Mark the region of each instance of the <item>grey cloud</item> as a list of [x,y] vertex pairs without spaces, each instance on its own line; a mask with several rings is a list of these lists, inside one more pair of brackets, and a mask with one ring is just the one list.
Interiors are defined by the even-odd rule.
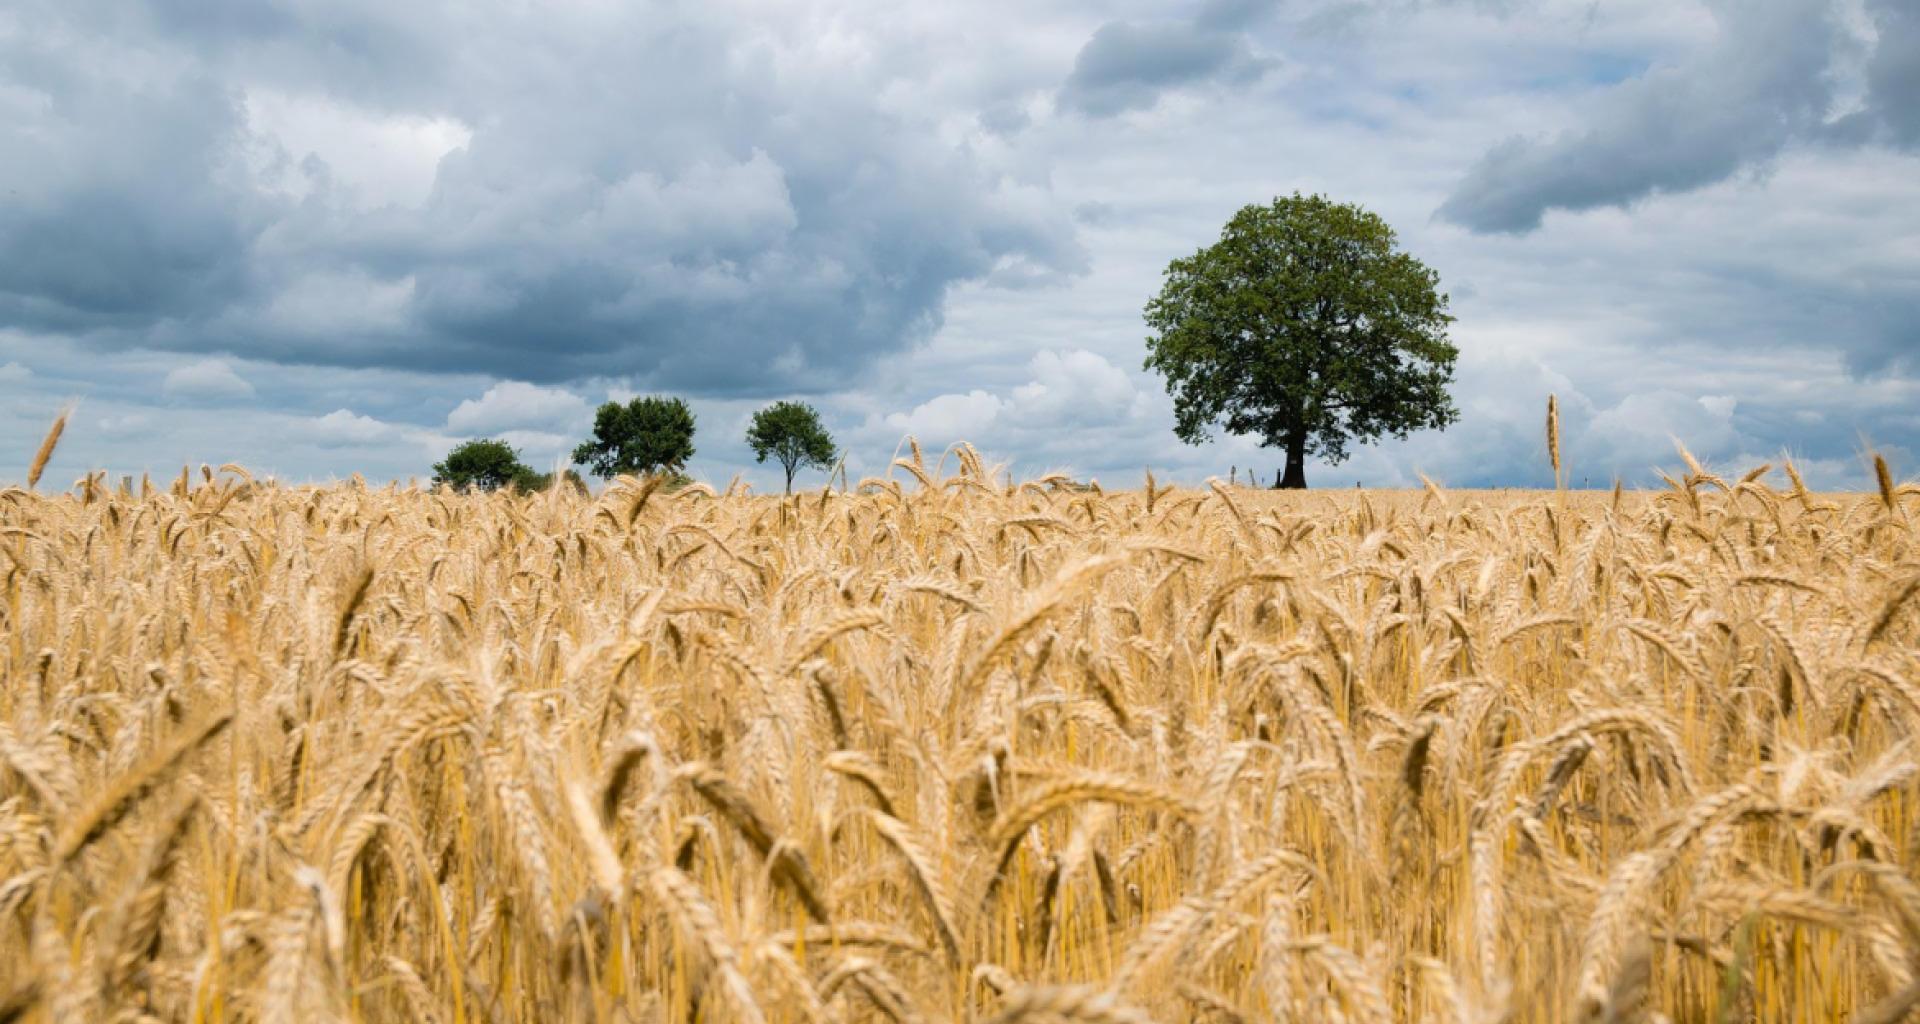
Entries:
[[1875,17],[1878,40],[1867,70],[1872,110],[1895,143],[1906,146],[1920,146],[1920,8],[1910,0],[1877,0],[1869,5]]
[[[377,109],[407,109],[427,103],[441,112],[466,106],[461,98],[441,88],[465,61],[482,68],[499,57],[509,41],[489,37],[485,27],[494,12],[455,0],[414,0],[405,4],[371,0],[157,0],[39,0],[44,11],[63,4],[90,35],[116,39],[133,49],[148,48],[157,43],[190,51],[202,66],[227,77],[297,89],[321,90]],[[531,43],[539,27],[531,18],[517,28],[516,38]]]
[[[1078,54],[1072,71],[1058,92],[1060,106],[1093,118],[1106,117],[1153,106],[1166,90],[1208,80],[1244,80],[1259,75],[1265,64],[1252,53],[1244,33],[1225,30],[1208,21],[1194,24],[1110,22],[1099,27]],[[1216,5],[1229,15],[1233,5]]]
[[1846,354],[1848,369],[1857,376],[1903,371],[1920,370],[1920,281],[1913,281],[1903,290],[1869,296],[1856,315],[1863,326],[1859,336],[1839,342]]
[[1112,203],[1096,200],[1088,200],[1075,205],[1073,215],[1076,221],[1087,226],[1097,228],[1108,226],[1116,221],[1119,211]]
[[1031,116],[1017,104],[1007,102],[993,105],[982,111],[978,115],[981,126],[987,131],[1002,137],[1014,136],[1031,126],[1032,122]]
[[1785,0],[1766,4],[1715,4],[1721,36],[1711,52],[1685,67],[1661,67],[1613,88],[1603,97],[1585,125],[1548,139],[1515,137],[1493,146],[1438,209],[1438,216],[1478,232],[1526,233],[1537,228],[1548,209],[1577,210],[1627,204],[1655,193],[1685,191],[1713,183],[1777,155],[1790,142],[1817,132],[1832,98],[1827,73],[1837,42],[1837,28],[1830,0]]
[[[949,287],[1018,266],[1029,281],[1081,274],[1088,264],[1069,214],[1030,201],[926,122],[877,103],[873,84],[744,52],[719,14],[699,9],[527,14],[513,8],[279,2],[268,6],[152,4],[145,29],[97,4],[35,10],[47,31],[13,36],[0,67],[0,95],[51,96],[7,112],[0,150],[16,153],[56,146],[35,163],[0,158],[0,190],[20,197],[0,212],[0,327],[70,332],[103,346],[227,352],[284,362],[478,372],[542,383],[613,374],[689,390],[808,390],[925,338],[940,324]],[[418,208],[357,204],[334,185],[326,155],[291,152],[247,122],[243,96],[255,87],[304,91],[357,117],[399,113],[460,118],[472,131],[468,144],[443,156],[431,196]],[[319,281],[354,285],[327,303],[289,302]],[[378,297],[386,316],[341,323],[340,313]],[[88,71],[135,55],[114,75]]]
[[19,35],[0,36],[0,85],[15,85],[0,97],[0,315],[0,326],[71,330],[141,324],[189,314],[241,298],[248,288],[246,251],[263,225],[263,206],[234,184],[233,143],[242,119],[233,93],[202,75],[182,75],[153,88],[120,75],[90,75],[66,62],[70,48],[54,44],[37,51]]
[[1271,0],[1205,0],[1194,18],[1195,26],[1206,29],[1232,30],[1245,28],[1273,11],[1277,5]]

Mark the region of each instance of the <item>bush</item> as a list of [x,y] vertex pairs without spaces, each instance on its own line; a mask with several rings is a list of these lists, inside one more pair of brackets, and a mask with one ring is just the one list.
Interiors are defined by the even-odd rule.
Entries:
[[461,443],[451,450],[444,460],[434,465],[434,483],[460,490],[492,491],[510,485],[523,487],[529,478],[541,476],[520,461],[518,451],[505,441],[494,439],[476,439]]

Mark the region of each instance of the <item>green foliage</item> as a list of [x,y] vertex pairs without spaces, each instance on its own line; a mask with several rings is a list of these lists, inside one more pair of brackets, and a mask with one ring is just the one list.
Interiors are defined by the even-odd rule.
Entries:
[[[518,451],[505,441],[494,439],[478,439],[464,442],[451,450],[443,461],[434,465],[434,483],[461,490],[472,489],[491,491],[506,487],[525,493],[542,491],[553,485],[554,475],[536,471],[520,460]],[[582,491],[586,489],[585,481],[572,469],[563,470],[563,478]]]
[[610,401],[597,409],[592,439],[579,445],[572,454],[574,463],[587,465],[593,473],[605,479],[624,474],[648,474],[663,471],[679,473],[694,453],[695,417],[684,399],[655,396],[638,397],[625,404]]
[[822,424],[817,412],[808,404],[782,400],[756,412],[746,436],[759,462],[764,463],[771,456],[784,467],[787,493],[791,493],[794,475],[800,466],[807,465],[823,469],[830,469],[837,455],[833,440]]
[[461,443],[450,451],[443,461],[434,465],[434,483],[447,485],[459,490],[473,489],[491,491],[510,484],[522,487],[529,476],[539,475],[521,462],[517,451],[505,441],[493,439],[476,439]]
[[[522,471],[510,482],[516,490],[526,493],[531,493],[545,491],[554,484],[556,474],[539,472],[523,466]],[[561,471],[560,478],[581,493],[587,493],[587,483],[576,471],[569,468]]]
[[1338,464],[1347,457],[1349,440],[1367,443],[1385,434],[1403,438],[1414,429],[1446,427],[1459,416],[1448,393],[1458,349],[1447,340],[1447,297],[1437,291],[1438,274],[1396,247],[1396,235],[1382,219],[1356,205],[1296,194],[1265,206],[1249,204],[1228,221],[1218,242],[1168,266],[1163,289],[1146,307],[1145,320],[1157,333],[1149,337],[1146,367],[1162,372],[1175,403],[1176,435],[1190,444],[1204,443],[1215,423],[1235,434],[1253,434],[1288,453],[1285,486],[1304,487],[1304,456],[1311,454]]

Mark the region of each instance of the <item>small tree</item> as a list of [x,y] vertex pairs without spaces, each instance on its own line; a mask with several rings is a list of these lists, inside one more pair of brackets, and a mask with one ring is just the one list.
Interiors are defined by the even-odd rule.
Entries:
[[805,465],[828,470],[837,456],[834,442],[823,426],[816,411],[806,403],[781,401],[755,412],[746,437],[761,464],[771,456],[782,465],[785,472],[786,493],[791,493],[793,479],[798,467]]
[[[553,486],[556,474],[539,472],[527,467],[522,467],[523,471],[511,481],[512,486],[521,492],[532,493],[544,491]],[[587,484],[574,469],[568,468],[560,471],[560,479],[580,493],[587,493]]]
[[1263,444],[1286,451],[1286,470],[1277,487],[1305,488],[1304,460],[1311,453],[1336,464],[1346,458],[1349,439],[1367,443],[1385,433],[1402,438],[1415,428],[1443,428],[1458,419],[1448,391],[1458,350],[1447,340],[1447,297],[1437,292],[1438,274],[1398,248],[1394,232],[1382,219],[1358,206],[1297,194],[1266,206],[1248,205],[1229,220],[1218,243],[1169,264],[1163,289],[1145,308],[1145,321],[1158,333],[1148,338],[1147,368],[1161,371],[1175,400],[1176,435],[1190,444],[1204,443],[1215,422],[1234,434],[1258,433]]
[[517,451],[505,441],[493,439],[476,439],[461,443],[451,450],[444,460],[434,465],[434,483],[447,485],[460,490],[473,489],[492,491],[504,486],[522,482],[535,472],[521,462]]
[[574,449],[573,462],[587,465],[592,473],[607,479],[621,474],[642,474],[666,471],[677,474],[694,453],[695,418],[688,404],[681,398],[652,396],[636,398],[624,405],[610,401],[597,409],[593,438]]

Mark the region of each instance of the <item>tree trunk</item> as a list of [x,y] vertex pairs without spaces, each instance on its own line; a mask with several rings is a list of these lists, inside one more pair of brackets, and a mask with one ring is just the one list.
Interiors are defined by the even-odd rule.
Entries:
[[786,480],[785,487],[785,493],[789,495],[792,493],[792,482],[797,466],[793,465],[788,465],[784,467]]
[[1276,480],[1275,489],[1307,489],[1304,471],[1304,462],[1306,441],[1305,430],[1295,430],[1290,434],[1287,444],[1287,459],[1284,474]]

